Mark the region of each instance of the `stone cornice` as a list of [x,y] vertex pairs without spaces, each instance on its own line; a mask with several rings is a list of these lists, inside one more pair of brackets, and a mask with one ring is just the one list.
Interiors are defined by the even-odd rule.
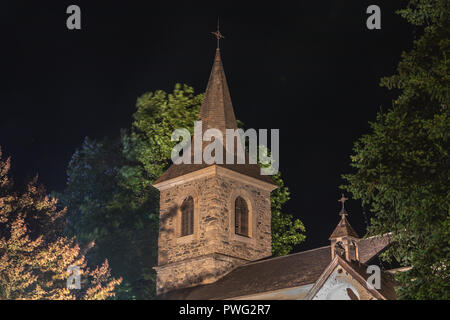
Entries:
[[241,261],[244,263],[248,263],[252,261],[249,261],[249,260],[231,256],[220,253],[218,253],[214,252],[209,254],[193,257],[186,259],[174,262],[156,266],[152,267],[156,271],[172,267],[183,264],[187,262],[193,261],[197,261],[203,259],[213,258],[218,260],[223,259],[231,259]]
[[243,183],[249,184],[270,192],[276,189],[278,187],[274,184],[271,184],[257,179],[234,171],[217,165],[211,165],[211,166],[168,180],[152,185],[160,191],[164,191],[165,190],[190,181],[209,176],[221,176],[229,178],[234,179]]

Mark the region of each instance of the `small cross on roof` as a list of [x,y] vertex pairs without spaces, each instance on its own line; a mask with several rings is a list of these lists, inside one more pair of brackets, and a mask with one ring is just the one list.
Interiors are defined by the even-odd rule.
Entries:
[[220,47],[220,40],[226,38],[221,34],[220,29],[219,23],[219,19],[218,17],[217,26],[217,31],[213,32],[211,32],[211,33],[216,36],[217,40],[217,49],[221,48]]
[[345,197],[343,193],[341,197],[338,201],[339,202],[341,202],[342,206],[340,214],[345,214],[346,216],[345,205],[345,201],[346,201],[349,199]]

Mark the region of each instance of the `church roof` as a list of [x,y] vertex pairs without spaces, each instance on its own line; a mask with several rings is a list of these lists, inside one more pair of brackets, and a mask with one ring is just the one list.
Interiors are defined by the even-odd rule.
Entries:
[[347,213],[343,212],[341,214],[341,220],[338,225],[333,232],[330,237],[329,240],[335,239],[340,237],[349,236],[356,238],[360,238],[356,232],[352,227],[348,221],[346,217]]
[[181,164],[177,165],[173,164],[155,181],[154,186],[158,184],[199,170],[215,165],[226,168],[238,173],[251,177],[270,184],[275,185],[273,181],[271,176],[267,175],[260,175],[260,166],[246,163],[247,164],[215,164],[209,165],[204,163],[200,164],[195,164]]
[[[397,300],[397,295],[395,289],[395,287],[399,285],[395,280],[393,276],[387,272],[381,269],[380,276],[380,289],[374,289],[386,299],[389,300]],[[336,257],[341,261],[341,265],[348,264],[364,281],[362,282],[363,286],[372,274],[367,272],[368,265],[357,261],[347,261],[343,259],[337,255]]]
[[[199,118],[202,122],[202,131],[204,132],[209,129],[219,129],[225,138],[226,129],[237,129],[237,124],[226,79],[219,49],[217,49],[211,73],[209,79],[200,111]],[[155,181],[154,185],[213,165],[221,166],[231,170],[274,185],[271,176],[260,174],[260,167],[256,164],[249,164],[247,153],[245,164],[229,164],[215,164],[209,165],[205,163],[198,164],[194,164],[193,157],[194,144],[192,140],[191,148],[192,158],[191,164],[181,164],[177,165],[173,164]],[[203,149],[207,143],[203,141]],[[224,158],[226,153],[223,151]]]
[[391,233],[387,233],[387,234],[376,236],[369,237],[358,241],[359,258],[362,263],[368,263],[387,247],[392,240]]
[[[194,300],[219,299],[226,299],[239,297],[281,289],[301,286],[315,283],[331,262],[331,250],[330,246],[326,246],[315,249],[280,257],[266,259],[246,264],[238,267],[217,281],[211,284],[175,290],[158,296],[157,299]],[[371,259],[388,245],[389,241],[385,236],[367,238],[359,240],[360,260],[361,263],[365,263]]]

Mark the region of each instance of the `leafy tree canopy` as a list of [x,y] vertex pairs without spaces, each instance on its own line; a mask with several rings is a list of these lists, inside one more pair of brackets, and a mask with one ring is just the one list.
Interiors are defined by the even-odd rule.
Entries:
[[95,263],[107,257],[112,267],[113,275],[123,277],[123,284],[116,290],[118,299],[139,299],[150,298],[155,294],[153,289],[155,273],[152,269],[156,262],[157,252],[157,239],[158,217],[157,213],[158,199],[156,191],[149,188],[143,191],[135,192],[125,185],[126,177],[121,176],[121,168],[131,165],[125,158],[122,152],[122,145],[119,139],[114,140],[106,139],[100,142],[86,138],[80,149],[75,152],[69,164],[67,186],[63,193],[59,196],[63,205],[68,207],[68,225],[66,229],[69,235],[75,235],[84,246],[94,241],[96,245],[89,253],[89,260]]
[[[3,160],[0,150],[0,299],[65,299],[69,300],[78,299],[106,299],[115,295],[114,289],[122,280],[111,278],[107,259],[100,267],[88,268],[84,253],[74,239],[63,236],[65,209],[57,210],[57,199],[49,197],[45,194],[45,189],[37,184],[37,178],[30,182],[24,192],[19,194],[12,191],[12,183],[9,175],[10,159]],[[70,290],[66,287],[69,275],[67,271],[69,266],[76,266],[80,268],[81,274],[80,290]]]
[[450,200],[449,144],[450,124],[449,112],[450,20],[450,2],[443,0],[410,0],[406,8],[398,12],[408,21],[423,30],[422,34],[414,43],[412,50],[402,54],[397,74],[381,79],[381,85],[399,91],[399,96],[387,112],[378,114],[375,122],[371,123],[372,132],[364,136],[355,143],[351,166],[356,169],[355,173],[344,175],[348,185],[343,186],[365,205],[369,205],[374,216],[371,220],[369,234],[393,233],[393,244],[383,257],[388,260],[395,259],[404,265],[412,267],[409,271],[399,274],[398,278],[402,285],[399,291],[400,298],[411,299],[450,299],[450,293],[450,214],[449,206]]

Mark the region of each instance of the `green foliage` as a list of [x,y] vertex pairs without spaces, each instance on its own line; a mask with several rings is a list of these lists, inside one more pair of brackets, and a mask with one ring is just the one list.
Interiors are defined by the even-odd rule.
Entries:
[[203,97],[203,94],[195,95],[193,88],[186,85],[176,84],[173,93],[169,94],[161,90],[146,93],[137,99],[137,110],[133,116],[134,120],[132,126],[131,134],[123,136],[124,152],[127,158],[139,164],[139,168],[125,168],[128,177],[134,176],[137,180],[132,182],[136,184],[140,181],[145,186],[154,182],[167,168],[170,163],[171,150],[175,146],[177,142],[171,141],[172,132],[176,129],[181,128],[189,128],[193,135],[193,123],[197,119]]
[[[290,193],[288,187],[285,186],[281,176],[281,171],[272,176],[272,181],[279,187],[271,192],[271,215],[272,251],[273,256],[281,256],[289,254],[292,250],[294,246],[303,242],[306,238],[305,232],[306,230],[302,222],[298,219],[294,219],[292,215],[285,212],[283,212],[283,206],[290,198]],[[259,145],[258,148],[262,150],[265,157],[270,157],[271,155],[267,147],[263,145]],[[268,168],[271,164],[262,164],[258,158],[258,166]],[[238,126],[242,127],[242,123]],[[248,152],[248,144],[246,147]]]
[[400,298],[409,299],[450,299],[450,248],[449,244],[450,208],[449,136],[450,132],[449,95],[450,80],[449,76],[450,56],[449,24],[450,2],[443,0],[413,0],[399,13],[412,24],[423,27],[423,35],[415,41],[412,51],[403,54],[396,75],[382,79],[381,85],[391,89],[398,89],[401,93],[393,103],[392,108],[385,113],[379,113],[375,122],[371,123],[372,132],[356,142],[351,160],[356,173],[344,175],[348,183],[344,188],[349,191],[365,205],[370,205],[371,210],[375,215],[368,230],[370,234],[380,234],[392,231],[394,243],[384,255],[386,260],[395,259],[403,265],[412,267],[409,271],[399,274],[398,279],[402,285],[399,291]]
[[68,207],[68,234],[73,235],[85,246],[90,247],[94,241],[95,245],[88,253],[91,262],[95,263],[107,257],[112,267],[112,274],[123,276],[123,282],[117,290],[117,299],[138,299],[151,298],[154,294],[154,272],[151,268],[156,262],[157,255],[158,199],[157,192],[137,193],[127,188],[120,169],[129,162],[122,156],[122,148],[119,140],[106,140],[99,142],[86,138],[80,149],[75,152],[69,164],[67,172],[68,176],[66,188],[60,198],[61,204]]
[[272,230],[272,251],[273,255],[278,256],[289,254],[294,246],[304,241],[306,237],[304,234],[305,228],[302,222],[298,219],[293,220],[293,216],[282,211],[282,207],[290,198],[290,193],[288,189],[281,178],[281,174],[279,171],[276,175],[272,176],[273,181],[279,187],[271,193],[271,208],[272,220],[271,224]]

